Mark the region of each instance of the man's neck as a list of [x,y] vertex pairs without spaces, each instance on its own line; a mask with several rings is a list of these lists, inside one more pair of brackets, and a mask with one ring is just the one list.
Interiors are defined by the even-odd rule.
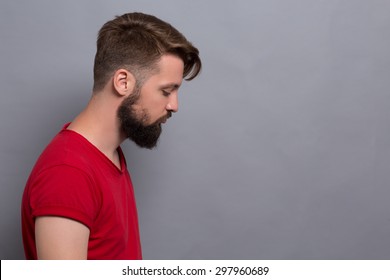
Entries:
[[72,122],[67,129],[75,131],[84,137],[110,159],[116,166],[120,168],[120,161],[117,149],[124,139],[124,138],[120,130],[120,124],[117,115],[117,107],[119,106],[118,99],[110,98],[110,95],[106,95],[102,92],[93,95],[90,101],[86,107]]

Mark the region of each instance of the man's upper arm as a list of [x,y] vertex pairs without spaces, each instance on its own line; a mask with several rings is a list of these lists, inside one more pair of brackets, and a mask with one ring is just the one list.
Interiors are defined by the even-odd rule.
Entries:
[[89,235],[90,232],[88,227],[77,221],[66,218],[54,216],[42,216],[35,219],[35,231],[36,243],[38,259],[87,259],[87,255]]

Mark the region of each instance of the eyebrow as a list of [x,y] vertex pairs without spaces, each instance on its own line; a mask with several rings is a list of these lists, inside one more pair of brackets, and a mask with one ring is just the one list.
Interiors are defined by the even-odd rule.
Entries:
[[172,83],[167,83],[169,84],[162,85],[161,88],[164,89],[173,89],[171,90],[175,89],[179,89],[181,85],[180,84]]

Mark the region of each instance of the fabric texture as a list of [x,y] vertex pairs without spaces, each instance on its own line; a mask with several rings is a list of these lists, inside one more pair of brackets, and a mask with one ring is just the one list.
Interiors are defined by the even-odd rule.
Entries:
[[37,259],[35,239],[35,219],[40,216],[58,216],[76,220],[89,228],[90,232],[88,247],[88,259],[142,259],[137,212],[133,188],[122,150],[118,148],[120,159],[121,168],[119,169],[99,150],[81,135],[71,130],[67,130],[65,125],[43,152],[35,165],[27,182],[22,201],[22,232],[26,259]]

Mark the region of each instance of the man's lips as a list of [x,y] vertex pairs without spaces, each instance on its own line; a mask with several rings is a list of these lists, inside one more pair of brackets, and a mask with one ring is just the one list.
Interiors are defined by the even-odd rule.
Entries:
[[167,121],[169,117],[167,116],[162,118],[161,117],[160,123],[166,123],[166,121]]
[[166,122],[172,115],[171,111],[170,113],[169,111],[166,116],[162,118],[161,123],[166,123]]

